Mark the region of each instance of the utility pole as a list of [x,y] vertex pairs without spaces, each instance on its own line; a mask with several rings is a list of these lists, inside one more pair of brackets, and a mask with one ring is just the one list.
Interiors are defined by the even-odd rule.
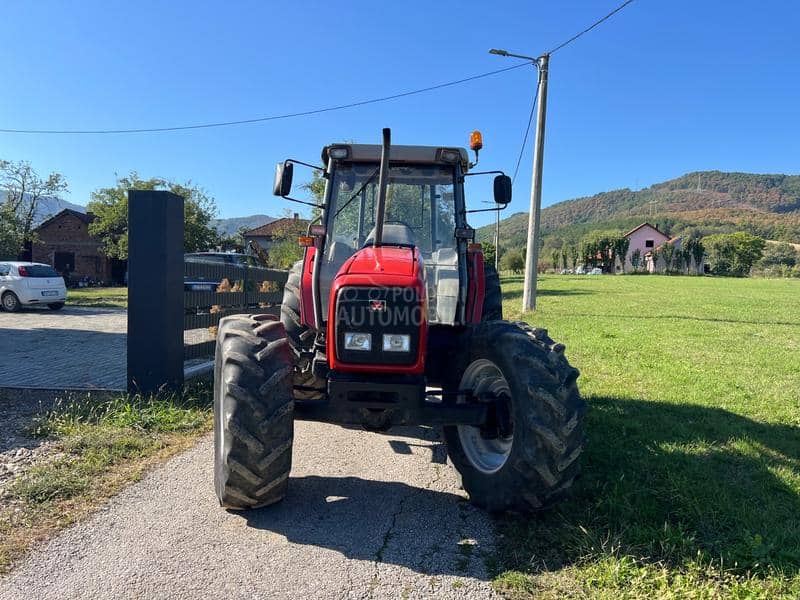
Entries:
[[[528,232],[525,274],[522,311],[531,311],[536,309],[537,272],[540,237],[539,231],[540,223],[542,180],[548,78],[549,54],[545,54],[537,58],[515,54],[499,49],[491,49],[488,53],[502,56],[526,59],[538,67],[537,124],[535,138]],[[496,236],[499,243],[499,215]]]
[[537,125],[535,139],[528,233],[525,276],[523,294],[523,311],[532,311],[536,309],[537,278],[538,257],[540,242],[540,221],[543,166],[549,59],[549,54],[543,54],[537,61],[538,70]]

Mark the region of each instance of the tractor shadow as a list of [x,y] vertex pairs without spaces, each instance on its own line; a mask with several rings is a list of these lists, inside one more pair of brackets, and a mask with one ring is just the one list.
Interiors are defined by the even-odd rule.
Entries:
[[418,441],[390,439],[390,446],[396,453],[405,454],[414,446],[431,448],[431,466],[419,486],[397,481],[376,481],[354,476],[313,476],[291,477],[287,496],[280,504],[241,514],[249,527],[284,535],[289,542],[335,550],[350,559],[402,566],[424,575],[448,575],[488,580],[485,558],[492,551],[494,536],[493,522],[487,514],[471,506],[464,496],[446,490],[454,487],[444,479],[450,477],[444,445],[437,442],[433,428],[409,428],[392,429],[392,437],[412,437]]
[[766,574],[775,567],[791,578],[800,572],[800,426],[788,424],[758,422],[719,408],[597,396],[589,399],[588,440],[583,462],[583,477],[576,485],[572,498],[552,511],[529,518],[503,517],[496,522],[503,536],[493,572],[516,570],[531,573],[556,570],[564,566],[627,556],[640,563],[655,563],[679,569],[689,561],[713,562],[741,573]]

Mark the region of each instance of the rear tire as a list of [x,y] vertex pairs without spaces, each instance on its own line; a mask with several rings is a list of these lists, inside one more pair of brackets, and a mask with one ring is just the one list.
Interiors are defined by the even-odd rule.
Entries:
[[[451,383],[448,391],[455,392],[471,387],[476,393],[489,391],[509,397],[507,405],[513,429],[509,435],[488,436],[477,426],[448,426],[443,429],[449,457],[461,475],[463,486],[473,503],[487,510],[528,512],[546,508],[563,498],[579,473],[579,458],[584,446],[584,420],[586,405],[579,395],[576,383],[579,372],[569,365],[563,353],[564,345],[554,343],[545,330],[532,328],[526,324],[495,321],[478,324],[470,331],[462,346],[466,349],[459,362],[459,381]],[[467,401],[463,395],[458,395],[458,402]]]
[[283,325],[267,315],[249,316],[236,315],[220,319],[216,347],[214,389],[214,438],[215,461],[214,479],[216,492],[222,506],[231,509],[248,509],[272,504],[281,500],[286,493],[290,469],[293,434],[293,404],[291,382],[292,360]]
[[65,303],[61,302],[57,303],[52,303],[48,304],[48,308],[51,310],[56,311],[60,310],[64,307]]
[[12,291],[8,291],[3,294],[2,299],[2,307],[8,312],[17,312],[21,309],[21,304],[17,296]]
[[485,286],[482,315],[481,321],[497,321],[502,320],[502,296],[499,276],[493,264],[484,263],[484,272]]
[[324,398],[326,389],[325,380],[317,377],[312,373],[310,361],[302,354],[312,351],[316,334],[314,330],[302,324],[301,318],[300,292],[304,260],[299,260],[291,267],[284,289],[283,301],[281,305],[281,321],[285,328],[293,353],[294,361],[293,382],[294,398],[298,400],[320,400]]

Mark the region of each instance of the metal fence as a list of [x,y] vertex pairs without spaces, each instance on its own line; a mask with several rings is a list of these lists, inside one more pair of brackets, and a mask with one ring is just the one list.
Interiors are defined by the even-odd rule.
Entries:
[[184,262],[184,332],[201,330],[209,333],[204,336],[185,336],[184,347],[184,359],[188,360],[213,356],[215,348],[214,329],[222,318],[233,314],[265,313],[279,315],[284,285],[288,276],[288,271],[241,265],[194,262]]
[[127,359],[127,380],[129,393],[155,394],[167,391],[182,393],[185,377],[199,374],[205,367],[201,359],[212,358],[215,350],[216,327],[223,316],[244,313],[279,313],[283,287],[288,277],[288,272],[263,268],[203,262],[186,262],[184,255],[184,198],[170,192],[154,190],[128,190],[129,256]]

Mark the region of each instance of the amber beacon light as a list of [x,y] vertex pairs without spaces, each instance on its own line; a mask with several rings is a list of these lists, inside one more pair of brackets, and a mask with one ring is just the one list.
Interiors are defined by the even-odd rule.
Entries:
[[475,129],[470,135],[470,149],[477,152],[482,149],[483,145],[481,132]]

